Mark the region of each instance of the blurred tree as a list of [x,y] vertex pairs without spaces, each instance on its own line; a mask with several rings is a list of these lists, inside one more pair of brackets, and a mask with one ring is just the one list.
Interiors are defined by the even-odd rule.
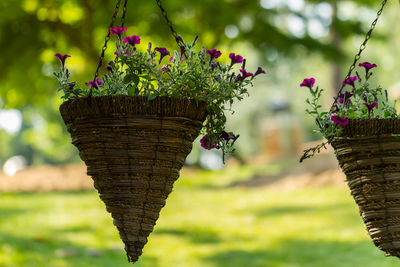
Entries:
[[[43,161],[56,163],[68,161],[77,155],[74,149],[68,145],[69,139],[58,112],[58,107],[61,102],[55,90],[56,84],[52,77],[55,61],[54,52],[73,54],[72,58],[68,61],[76,80],[91,80],[99,54],[116,1],[102,0],[1,0],[0,5],[0,49],[2,53],[0,61],[0,97],[8,108],[19,108],[23,113],[26,126],[18,138],[31,148],[25,151],[38,151]],[[201,45],[212,48],[244,41],[260,53],[261,62],[271,61],[271,54],[294,56],[299,49],[322,54],[328,61],[337,62],[346,55],[340,47],[341,41],[351,36],[365,33],[365,24],[359,17],[345,18],[337,15],[341,6],[347,5],[350,1],[320,0],[299,1],[281,0],[262,0],[258,1],[236,0],[199,0],[164,0],[163,4],[175,26],[178,33],[188,40],[199,34]],[[154,44],[165,46],[175,46],[169,30],[154,1],[129,0],[126,24],[130,32],[140,35],[145,42],[151,39]],[[372,0],[357,0],[349,4],[376,8],[377,2]],[[111,58],[112,54],[111,48],[107,55]],[[39,139],[38,134],[46,136]]]

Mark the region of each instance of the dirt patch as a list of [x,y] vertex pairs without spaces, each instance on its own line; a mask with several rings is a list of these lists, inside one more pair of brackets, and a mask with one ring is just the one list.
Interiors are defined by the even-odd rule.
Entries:
[[326,151],[328,152],[316,156],[301,163],[296,163],[286,170],[276,175],[254,174],[249,180],[237,182],[230,185],[230,186],[253,187],[267,187],[273,189],[283,189],[292,190],[297,188],[310,187],[319,187],[333,185],[340,185],[345,186],[345,176],[339,167],[333,151]]
[[268,189],[274,190],[278,190],[292,191],[299,188],[318,188],[328,186],[340,186],[347,187],[345,180],[346,178],[344,174],[341,170],[329,170],[318,174],[307,173],[301,175],[287,176],[274,183],[268,184]]
[[74,165],[56,166],[50,166],[30,167],[18,172],[13,176],[7,176],[0,172],[0,192],[39,192],[62,191],[91,190],[94,188],[92,179],[86,175],[86,166],[82,164],[72,164]]
[[[242,181],[234,183],[228,186],[251,187],[265,187],[272,190],[294,190],[298,188],[311,187],[320,187],[333,185],[346,186],[345,181],[345,176],[339,168],[337,161],[332,151],[307,160],[303,164],[296,163],[286,170],[277,175],[256,174],[246,181]],[[4,174],[0,173],[0,192],[39,192],[62,191],[90,190],[94,189],[92,179],[86,175],[86,167],[83,163],[61,166],[50,166],[30,167],[18,172],[13,176],[7,176]],[[183,176],[188,175],[194,175],[198,170],[186,166],[181,172]]]

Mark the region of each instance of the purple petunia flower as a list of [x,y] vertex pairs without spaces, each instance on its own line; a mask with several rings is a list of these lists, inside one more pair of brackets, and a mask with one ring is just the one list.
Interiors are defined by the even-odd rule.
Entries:
[[231,139],[229,134],[225,131],[223,131],[222,130],[221,135],[220,137],[226,141],[229,141]]
[[213,49],[209,50],[206,50],[206,53],[210,55],[211,60],[219,58],[222,54],[219,50]]
[[302,83],[301,82],[300,87],[309,87],[307,88],[312,89],[315,83],[315,78],[308,78],[304,79]]
[[213,72],[215,68],[219,66],[219,63],[217,62],[212,62],[211,65],[211,69]]
[[67,58],[71,57],[72,56],[65,54],[67,55],[62,55],[58,53],[57,54],[56,52],[55,57],[59,58],[62,64],[62,65],[64,69],[65,62]]
[[110,29],[109,32],[114,35],[118,36],[120,39],[122,34],[124,31],[127,31],[127,28],[118,26],[115,26],[114,29]]
[[171,54],[170,53],[166,48],[156,47],[155,50],[156,51],[160,53],[160,58],[159,62],[161,63],[162,59],[166,56]]
[[234,144],[239,137],[239,135],[235,135],[232,133],[227,133],[226,131],[222,131],[220,137],[221,138],[227,142],[231,140],[232,140],[232,145]]
[[232,146],[234,144],[239,137],[241,135],[237,134],[239,135],[233,135],[233,137],[231,138],[233,142],[232,141]]
[[106,67],[106,70],[112,73],[113,71],[112,67],[114,64],[113,60],[112,62],[111,60]]
[[242,77],[239,73],[235,78],[234,82],[236,82],[234,83],[238,82],[242,81]]
[[243,80],[248,77],[252,77],[255,75],[252,73],[250,73],[245,70],[246,69],[241,69],[240,71],[242,74],[242,80]]
[[374,102],[370,104],[366,103],[363,103],[363,105],[365,105],[367,107],[368,111],[369,114],[374,108],[378,106],[378,103],[376,102]]
[[344,126],[348,125],[348,119],[346,118],[341,117],[337,115],[333,115],[332,117],[331,115],[331,120],[337,124],[340,125]]
[[230,52],[229,57],[231,60],[231,66],[232,66],[237,63],[242,63],[243,61],[243,57],[239,55],[235,55],[235,53],[231,53]]
[[343,80],[343,85],[350,85],[354,87],[355,89],[355,84],[354,84],[356,80],[357,82],[358,78],[357,76],[352,76],[354,77],[350,77],[344,81]]
[[348,102],[351,96],[352,98],[353,94],[350,92],[346,91],[344,94],[342,93],[339,94],[338,102],[341,104],[345,103],[343,102]]
[[257,70],[254,75],[255,76],[256,76],[260,74],[266,74],[266,72],[260,67],[259,66]]
[[71,89],[71,90],[75,87],[76,83],[74,82],[70,83],[68,83],[69,89]]
[[208,139],[208,135],[206,135],[200,140],[201,146],[205,149],[210,150],[216,147],[218,143],[214,142],[210,145],[210,140]]
[[360,67],[364,67],[366,71],[367,76],[369,74],[367,73],[371,70],[370,69],[377,67],[377,65],[376,64],[372,64],[368,62],[364,62],[359,64]]
[[140,44],[140,40],[141,40],[139,36],[135,35],[131,36],[127,36],[126,38],[124,38],[123,42],[127,43],[134,47],[136,44]]

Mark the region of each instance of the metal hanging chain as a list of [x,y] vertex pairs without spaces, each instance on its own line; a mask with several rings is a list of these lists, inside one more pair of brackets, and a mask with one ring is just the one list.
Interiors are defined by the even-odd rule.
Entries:
[[162,7],[161,0],[156,0],[156,2],[160,9],[162,14],[166,21],[171,31],[171,32],[175,39],[178,45],[179,46],[183,45],[182,38],[177,34],[178,33],[174,30],[172,22],[169,19],[166,10]]
[[[377,15],[370,28],[366,35],[365,39],[361,45],[358,53],[355,55],[353,63],[350,68],[346,77],[344,81],[348,79],[351,75],[356,66],[357,63],[361,57],[361,54],[365,49],[368,42],[371,37],[372,33],[375,28],[378,21],[380,17],[387,2],[387,0],[383,0],[380,10],[377,13]],[[345,86],[345,84],[342,84],[340,89],[336,97],[335,97],[329,113],[331,114],[333,110],[338,98]]]
[[[387,0],[383,0],[381,7],[377,13],[377,15],[371,26],[369,31],[367,32],[366,37],[364,41],[361,45],[358,53],[355,55],[353,63],[351,66],[345,79],[346,80],[350,77],[352,73],[355,68],[358,61],[361,57],[362,52],[364,51],[368,42],[371,37],[373,30],[374,30],[379,19],[387,2]],[[326,149],[326,145],[330,143],[332,140],[330,139],[312,148],[305,150],[300,160],[300,163],[304,161],[306,159],[312,157],[316,154],[319,153],[322,148]],[[345,84],[342,84],[340,89],[337,95],[334,99],[334,101],[330,109],[329,113],[332,114],[332,113],[339,97],[341,93],[345,86]]]
[[124,27],[126,14],[127,8],[127,4],[128,0],[125,0],[123,8],[123,12],[121,20],[121,27]]
[[[105,38],[105,42],[103,47],[101,51],[101,55],[99,61],[96,71],[94,75],[93,81],[96,82],[96,78],[98,77],[100,68],[101,68],[104,58],[107,47],[108,41],[109,41],[111,37],[110,28],[111,30],[114,26],[116,18],[117,17],[120,6],[121,0],[117,0],[117,2],[112,18],[110,25],[109,25],[107,34]],[[122,16],[122,21],[124,24],[124,18],[125,20],[127,1],[129,0],[125,0],[123,18]],[[90,89],[89,97],[90,96],[92,95],[93,85]]]

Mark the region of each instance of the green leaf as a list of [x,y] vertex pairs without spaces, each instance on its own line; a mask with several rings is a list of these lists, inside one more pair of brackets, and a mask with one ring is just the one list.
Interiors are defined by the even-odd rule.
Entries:
[[129,83],[135,83],[133,84],[138,85],[139,81],[139,76],[138,76],[135,74],[130,73],[128,74],[124,77],[124,83],[128,84]]
[[151,94],[148,96],[148,100],[151,101],[157,98],[157,95],[155,94]]
[[136,92],[135,87],[129,87],[128,90],[128,95],[136,95]]

